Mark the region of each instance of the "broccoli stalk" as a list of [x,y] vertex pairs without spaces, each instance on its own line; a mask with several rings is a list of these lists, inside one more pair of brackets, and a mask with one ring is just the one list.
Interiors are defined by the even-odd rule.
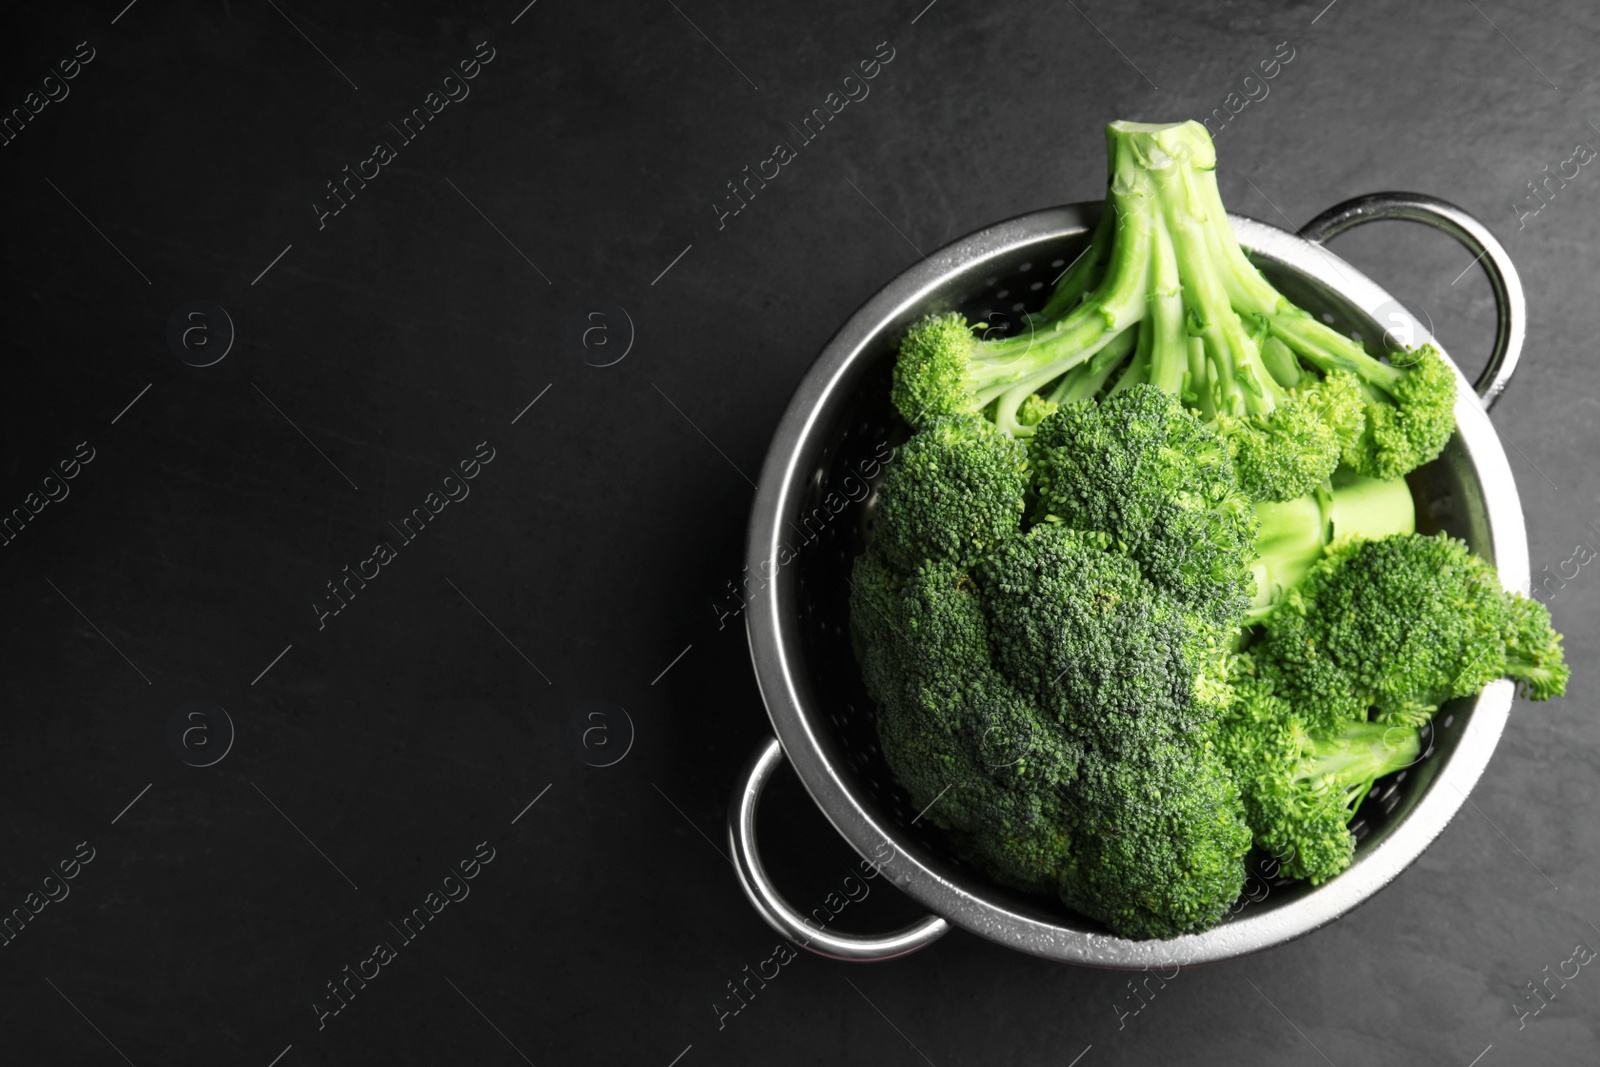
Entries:
[[1046,399],[1058,407],[1095,397],[1116,370],[1135,348],[1141,331],[1140,327],[1132,327],[1120,334],[1087,361],[1067,372],[1055,385]]
[[[1109,172],[1106,222],[1096,231],[1114,230],[1114,240],[1101,240],[1103,264],[1084,255],[1089,265],[1063,276],[1053,301],[1073,305],[1052,318],[1030,317],[1028,331],[1011,337],[983,339],[974,336],[964,317],[956,313],[928,316],[912,326],[902,340],[895,367],[892,400],[913,427],[940,415],[983,411],[993,404],[990,416],[999,428],[1014,435],[1021,424],[1016,416],[1027,397],[1084,362],[1146,317],[1151,276],[1151,244],[1162,231],[1155,178],[1138,151],[1139,145],[1114,124],[1107,129]],[[1073,291],[1084,285],[1081,299]],[[1088,285],[1096,271],[1101,277]]]
[[[1391,356],[1388,364],[1368,354],[1359,344],[1328,326],[1281,295],[1249,261],[1225,224],[1226,215],[1215,178],[1215,150],[1203,128],[1192,122],[1172,128],[1173,150],[1190,164],[1179,168],[1183,196],[1172,201],[1179,212],[1191,205],[1199,217],[1224,223],[1206,226],[1210,266],[1237,314],[1256,319],[1269,336],[1336,384],[1338,392],[1325,415],[1340,439],[1342,461],[1358,473],[1386,479],[1402,475],[1437,456],[1453,432],[1457,379],[1433,345]],[[1352,380],[1361,383],[1359,393],[1351,390]]]
[[1111,243],[1114,232],[1114,215],[1110,212],[1102,211],[1088,245],[1068,267],[1058,282],[1045,306],[1027,317],[1034,322],[1048,322],[1072,308],[1083,295],[1097,284],[1103,276],[1107,250]]

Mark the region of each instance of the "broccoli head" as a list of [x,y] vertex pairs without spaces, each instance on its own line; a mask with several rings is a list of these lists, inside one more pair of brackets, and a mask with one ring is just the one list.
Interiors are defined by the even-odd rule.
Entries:
[[1081,532],[1053,523],[1042,523],[1002,547],[982,568],[997,663],[1017,685],[1044,705],[1069,734],[1108,751],[1137,737],[1162,736],[1213,720],[1219,711],[1215,686],[1225,678],[1225,631],[1200,619],[1177,600],[1149,583],[1133,559],[1111,549],[1107,535]]
[[1361,433],[1345,436],[1341,456],[1343,463],[1357,473],[1383,479],[1396,478],[1437,457],[1454,432],[1458,377],[1435,347],[1427,344],[1415,350],[1393,353],[1386,362],[1368,355],[1360,345],[1296,308],[1273,317],[1270,326],[1302,359],[1332,375],[1338,371],[1350,374],[1360,381],[1363,417]]
[[1059,885],[1063,901],[1082,912],[1100,919],[1121,935],[1140,938],[1171,937],[1206,929],[1218,923],[1242,889],[1251,837],[1236,782],[1210,741],[1209,729],[1128,747],[1113,756],[1098,751],[1081,762],[1078,781],[1066,795],[1076,804],[1069,865]]
[[1493,566],[1472,554],[1464,542],[1442,535],[1399,534],[1375,540],[1351,540],[1334,546],[1268,614],[1258,652],[1281,672],[1286,696],[1308,717],[1326,726],[1338,718],[1363,717],[1370,706],[1384,722],[1419,726],[1447,699],[1476,694],[1490,681],[1507,675],[1536,700],[1562,694],[1569,674],[1545,607],[1502,588]]
[[1103,532],[1124,546],[1153,582],[1219,625],[1235,626],[1252,598],[1251,545],[1257,529],[1252,501],[1241,493],[1226,449],[1214,433],[1172,394],[1143,383],[1095,402],[1072,403],[1042,420],[1030,442],[1039,512],[1077,529]]

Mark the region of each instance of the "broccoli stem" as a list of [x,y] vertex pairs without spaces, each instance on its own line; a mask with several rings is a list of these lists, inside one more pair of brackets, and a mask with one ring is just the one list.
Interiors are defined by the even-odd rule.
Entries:
[[1146,357],[1148,382],[1180,397],[1186,394],[1185,384],[1190,375],[1189,342],[1181,281],[1172,235],[1166,227],[1159,227],[1154,235],[1150,268],[1149,319],[1147,325],[1151,338]]
[[1213,173],[1179,162],[1165,182],[1164,208],[1174,251],[1192,315],[1191,329],[1204,340],[1206,355],[1215,375],[1215,403],[1219,411],[1232,415],[1264,415],[1270,413],[1286,395],[1263,363],[1257,343],[1246,330],[1234,307],[1223,278],[1228,271],[1217,263],[1217,246],[1227,244],[1237,247],[1229,232],[1227,242],[1212,231],[1227,226],[1226,214],[1208,210],[1201,186],[1208,177],[1214,187]]
[[1262,362],[1277,383],[1285,389],[1292,389],[1300,384],[1304,374],[1292,350],[1278,338],[1269,334],[1260,343]]
[[1258,622],[1268,614],[1278,599],[1298,582],[1322,555],[1329,541],[1324,503],[1315,493],[1281,502],[1257,502],[1255,512],[1260,524],[1255,541],[1256,557],[1252,565],[1255,582],[1255,594],[1246,617],[1246,623]]
[[1295,779],[1324,789],[1337,790],[1350,816],[1378,778],[1404,769],[1415,763],[1422,750],[1419,730],[1375,722],[1355,722],[1347,725],[1338,736],[1330,738],[1308,737],[1304,749],[1306,756],[1296,769]]
[[1299,313],[1269,315],[1266,320],[1273,335],[1285,342],[1295,353],[1325,373],[1337,369],[1350,371],[1365,383],[1392,397],[1406,372],[1374,358],[1356,343],[1308,314],[1295,310]]
[[[1210,233],[1212,260],[1233,307],[1241,314],[1259,316],[1274,337],[1325,373],[1334,369],[1348,370],[1391,396],[1404,372],[1369,356],[1359,345],[1288,301],[1264,278],[1231,237],[1231,230],[1227,238],[1220,232]],[[1189,189],[1202,214],[1227,220],[1213,169],[1192,168],[1186,173]],[[1289,368],[1281,363],[1278,369],[1286,374]],[[1279,377],[1279,381],[1287,387],[1291,384]],[[1214,149],[1210,158],[1214,168]]]
[[1213,398],[1214,390],[1208,373],[1204,342],[1199,337],[1190,337],[1187,344],[1187,356],[1189,368],[1189,392],[1184,393],[1184,400],[1194,406],[1204,421],[1213,422],[1217,412]]
[[1110,389],[1109,393],[1120,393],[1148,380],[1151,347],[1153,343],[1153,330],[1141,328],[1133,357]]
[[1395,534],[1415,533],[1415,505],[1409,486],[1403,478],[1383,480],[1359,475],[1340,468],[1332,476],[1330,500],[1327,515],[1330,528],[1330,543],[1353,537],[1375,540]]
[[994,421],[1003,428],[1016,425],[1016,410],[1026,397],[1086,360],[1146,317],[1150,274],[1151,249],[1160,220],[1155,183],[1131,139],[1120,136],[1114,125],[1107,129],[1110,169],[1107,210],[1118,233],[1110,248],[1104,275],[1072,311],[1026,333],[994,342],[976,342],[972,363],[973,391],[980,408],[996,401]]
[[1063,376],[1046,399],[1059,406],[1091,398],[1097,395],[1105,383],[1134,349],[1141,327],[1131,327],[1121,333],[1086,362],[1077,366]]

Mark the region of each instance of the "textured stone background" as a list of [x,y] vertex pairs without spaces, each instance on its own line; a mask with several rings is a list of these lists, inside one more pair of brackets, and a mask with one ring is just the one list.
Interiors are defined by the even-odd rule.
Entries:
[[[739,625],[719,629],[715,603],[740,570],[753,473],[794,386],[835,327],[878,286],[929,250],[999,217],[1099,195],[1104,121],[1206,115],[1286,42],[1294,57],[1218,137],[1223,193],[1233,210],[1292,228],[1356,193],[1406,188],[1453,200],[1492,225],[1523,270],[1532,315],[1525,365],[1495,413],[1524,497],[1534,572],[1600,543],[1600,483],[1593,469],[1598,171],[1588,165],[1534,216],[1526,184],[1600,139],[1599,10],[1579,2],[1075,3],[733,4],[712,0],[324,6],[110,1],[7,16],[0,108],[15,108],[83,40],[95,58],[0,151],[7,343],[0,509],[19,507],[84,440],[96,457],[0,553],[4,706],[0,739],[0,909],[18,908],[83,841],[95,857],[0,953],[0,1043],[22,1063],[328,1063],[1046,1063],[1550,1064],[1591,1062],[1600,976],[1587,968],[1520,1029],[1513,1003],[1583,943],[1600,948],[1600,770],[1593,670],[1600,571],[1586,566],[1551,601],[1576,672],[1566,701],[1518,706],[1470,806],[1400,881],[1333,926],[1261,956],[1184,972],[1118,1029],[1125,977],[1029,959],[959,931],[903,961],[858,968],[801,955],[720,1030],[716,1003],[775,947],[717,850],[734,772],[768,730]],[[1340,237],[1337,250],[1427,317],[1469,373],[1487,354],[1493,311],[1486,282],[1446,236],[1391,223]],[[822,899],[855,860],[786,772],[770,792],[762,828],[774,874],[796,900]],[[720,228],[715,202],[883,41],[894,59],[777,180]],[[321,630],[314,601],[485,440],[495,459]],[[338,215],[318,221],[318,198],[485,39],[495,57]],[[188,300],[223,306],[237,331],[228,357],[207,369],[185,365],[166,340],[169,317]],[[238,734],[220,763],[188,767],[168,741],[168,722],[193,699],[224,706]],[[411,944],[388,931],[483,842],[495,857]],[[399,951],[337,1016],[325,986],[385,939]],[[839,926],[882,931],[917,913],[882,882]]]

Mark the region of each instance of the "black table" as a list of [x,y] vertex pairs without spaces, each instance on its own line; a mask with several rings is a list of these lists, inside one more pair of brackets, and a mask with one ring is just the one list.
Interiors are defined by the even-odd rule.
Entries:
[[[1600,938],[1600,729],[1593,718],[1597,572],[1577,561],[1600,542],[1594,355],[1600,94],[1592,70],[1600,12],[1585,3],[1374,3],[764,5],[670,2],[448,6],[110,3],[6,16],[3,145],[7,358],[3,509],[21,508],[0,544],[5,636],[1,909],[23,908],[0,945],[0,1045],[9,1062],[316,1064],[1082,1063],[1561,1064],[1593,1057],[1600,979],[1584,966],[1536,1016],[1529,989]],[[920,955],[869,967],[796,956],[735,1014],[729,986],[774,957],[776,937],[746,904],[723,854],[723,814],[733,773],[768,730],[728,591],[738,587],[751,486],[775,421],[819,347],[855,305],[921,254],[996,218],[1100,194],[1104,121],[1211,116],[1231,208],[1288,227],[1363,191],[1415,189],[1461,204],[1493,225],[1523,270],[1533,314],[1525,365],[1495,413],[1525,500],[1535,578],[1557,573],[1550,603],[1576,672],[1567,700],[1518,707],[1473,803],[1400,881],[1330,928],[1258,957],[1183,972],[1135,1004],[1125,975],[1046,964],[957,931]],[[1339,238],[1338,250],[1423,314],[1469,373],[1487,354],[1493,312],[1486,281],[1444,235],[1391,223]],[[774,875],[796,900],[823,899],[855,861],[786,771],[769,795],[763,827]],[[917,909],[882,882],[838,926],[875,932],[910,920]]]

